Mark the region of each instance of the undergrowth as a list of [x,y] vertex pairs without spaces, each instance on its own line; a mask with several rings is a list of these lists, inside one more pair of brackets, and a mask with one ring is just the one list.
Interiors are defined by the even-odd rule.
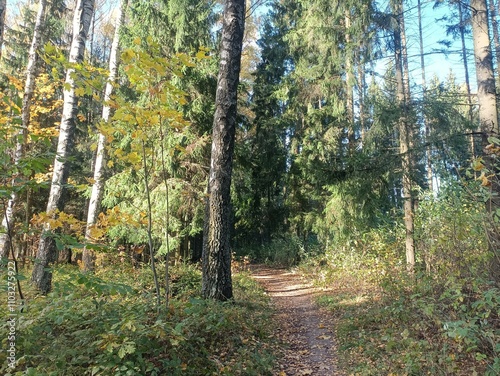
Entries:
[[[201,275],[194,266],[183,265],[172,269],[172,297],[167,311],[164,307],[157,311],[153,294],[153,281],[148,267],[138,270],[126,267],[101,270],[96,276],[82,274],[73,266],[57,267],[54,271],[54,289],[47,297],[38,296],[25,282],[27,300],[22,313],[18,313],[16,330],[17,366],[12,370],[8,370],[5,352],[0,353],[0,373],[6,375],[217,375],[270,375],[273,359],[269,343],[268,300],[258,285],[245,272],[234,276],[234,301],[224,303],[202,300],[199,295]],[[8,328],[5,321],[0,328],[2,347],[6,349]],[[7,307],[5,303],[0,309],[0,315],[7,318]],[[2,299],[6,302],[5,289],[2,289]]]
[[331,276],[336,278],[334,292],[318,297],[318,302],[329,310],[335,318],[337,339],[342,365],[350,374],[361,375],[486,375],[491,376],[500,374],[500,327],[499,322],[500,292],[497,288],[471,281],[452,281],[444,285],[438,285],[424,276],[409,278],[402,272],[398,279],[382,280],[381,285],[372,280],[372,285],[362,278],[363,270],[359,270],[360,276],[358,281],[342,271]]
[[296,235],[288,232],[287,234],[273,237],[270,242],[262,244],[256,244],[248,245],[238,249],[237,258],[246,258],[254,262],[264,263],[270,265],[278,267],[290,267],[298,265],[300,263],[321,253],[322,249],[316,238],[312,237],[305,240],[300,238]]
[[491,280],[488,268],[490,256],[481,221],[482,208],[466,200],[458,192],[448,192],[444,198],[426,198],[421,201],[416,230],[418,256],[416,270],[413,274],[407,272],[404,263],[404,228],[391,226],[382,227],[338,244],[323,256],[302,265],[302,272],[315,279],[315,283],[329,291],[318,298],[318,302],[330,311],[334,318],[341,367],[353,375],[446,375],[463,376],[482,375],[489,376],[500,375],[500,290]]

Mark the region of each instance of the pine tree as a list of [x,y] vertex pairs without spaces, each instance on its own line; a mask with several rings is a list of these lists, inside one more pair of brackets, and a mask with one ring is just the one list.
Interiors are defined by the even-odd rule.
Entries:
[[405,42],[403,2],[399,0],[396,0],[391,3],[393,15],[395,19],[394,26],[394,33],[395,71],[397,87],[397,98],[400,109],[400,115],[398,128],[399,134],[399,148],[402,160],[404,213],[404,220],[406,232],[405,244],[406,250],[406,260],[409,271],[413,270],[415,262],[414,223],[413,172],[414,162],[412,154],[412,143],[413,133],[409,118],[410,114],[409,109],[410,103],[408,63]]
[[284,40],[284,24],[282,15],[286,10],[279,4],[274,4],[272,12],[264,22],[261,31],[261,38],[258,42],[261,60],[254,74],[250,109],[253,114],[253,119],[248,119],[242,131],[241,142],[236,145],[235,155],[234,190],[233,196],[234,206],[238,209],[235,214],[235,238],[240,246],[245,243],[262,244],[270,242],[272,237],[283,230],[285,221],[284,188],[286,172],[287,144],[286,138],[288,123],[282,118],[286,107],[284,98],[280,98],[279,91],[285,77],[290,60],[287,44]]
[[500,75],[500,39],[498,27],[498,23],[494,0],[488,0],[489,12],[488,11],[491,25],[491,29],[493,34],[494,49],[494,53],[496,60],[497,79]]

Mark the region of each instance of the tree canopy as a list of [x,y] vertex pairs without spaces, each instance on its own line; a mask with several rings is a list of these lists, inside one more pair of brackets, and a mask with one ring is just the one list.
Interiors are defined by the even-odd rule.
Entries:
[[[333,272],[342,265],[379,272],[394,279],[375,281],[384,289],[396,280],[409,289],[420,289],[424,279],[448,293],[467,294],[479,304],[492,287],[498,304],[500,235],[498,95],[500,52],[498,22],[499,2],[482,0],[425,3],[419,1],[233,0],[218,1],[200,0],[144,1],[42,0],[20,1],[18,6],[0,1],[0,206],[3,220],[0,229],[0,256],[4,264],[11,262],[31,275],[33,294],[53,295],[53,272],[62,264],[73,264],[83,285],[103,288],[95,278],[123,263],[135,268],[148,265],[151,275],[143,290],[155,297],[150,307],[167,314],[178,288],[175,267],[186,264],[199,265],[204,276],[195,278],[201,299],[234,300],[232,270],[238,259],[291,265],[316,264]],[[481,367],[500,372],[499,349],[484,339],[498,337],[498,307],[486,316],[459,317],[444,329],[449,338],[465,342]],[[474,343],[471,332],[481,329],[486,334]],[[197,311],[202,303],[190,301],[186,309]],[[175,326],[176,340],[187,334]],[[184,363],[171,364],[163,369],[182,368]]]

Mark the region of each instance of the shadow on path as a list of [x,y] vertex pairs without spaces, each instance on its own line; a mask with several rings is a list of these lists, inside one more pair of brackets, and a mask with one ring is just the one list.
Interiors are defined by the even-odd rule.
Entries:
[[253,277],[263,286],[271,298],[275,311],[274,320],[276,324],[275,333],[279,340],[288,346],[283,352],[283,356],[279,363],[277,372],[278,376],[307,375],[330,376],[343,376],[344,374],[337,369],[335,358],[336,351],[332,321],[327,313],[321,310],[314,302],[314,296],[318,291],[312,286],[303,281],[300,276],[284,269],[275,269],[260,265],[256,265],[251,268]]

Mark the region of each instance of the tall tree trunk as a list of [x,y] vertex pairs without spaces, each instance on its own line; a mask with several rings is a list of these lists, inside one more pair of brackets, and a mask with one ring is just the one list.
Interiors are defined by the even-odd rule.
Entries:
[[422,7],[421,0],[418,0],[417,4],[418,14],[418,27],[419,33],[420,55],[420,60],[422,95],[422,119],[424,127],[426,139],[428,144],[426,150],[426,161],[427,183],[430,190],[434,189],[433,188],[432,160],[432,147],[430,143],[430,139],[431,133],[430,125],[425,115],[426,95],[426,79],[425,62],[424,49],[423,38],[422,15]]
[[[92,242],[91,230],[98,218],[105,180],[106,153],[105,149],[106,143],[106,137],[102,133],[99,134],[93,178],[94,180],[88,210],[85,237],[86,243]],[[108,123],[111,113],[111,108],[108,103],[111,98],[113,90],[113,85],[116,80],[118,73],[119,58],[120,28],[123,23],[127,4],[127,0],[122,0],[119,5],[109,62],[109,75],[105,90],[104,100],[104,104],[102,112],[102,118],[104,122]],[[95,266],[95,259],[93,251],[85,247],[83,251],[82,261],[84,271],[88,272],[93,270]]]
[[[487,203],[487,210],[494,216],[500,207],[500,183],[498,178],[499,170],[493,157],[488,155],[488,151],[486,147],[489,143],[488,138],[494,135],[498,137],[499,130],[498,121],[498,115],[496,103],[496,89],[492,59],[490,39],[488,29],[488,17],[486,4],[486,0],[471,0],[472,24],[477,83],[478,89],[477,95],[479,108],[479,117],[482,136],[482,144],[486,156],[484,160],[486,166],[494,175],[491,179],[492,196]],[[500,282],[500,255],[498,251],[500,244],[500,236],[497,223],[491,223],[488,229],[489,241],[489,247],[493,255],[493,262],[491,266],[492,277],[498,282]]]
[[4,35],[5,27],[6,11],[7,3],[6,5],[6,0],[0,0],[0,58],[1,60]]
[[230,191],[237,111],[237,91],[241,62],[241,56],[245,17],[245,0],[227,0],[224,9],[219,71],[216,98],[216,107],[213,126],[211,161],[208,186],[208,193],[204,232],[202,295],[206,298],[221,300],[231,299],[233,295],[231,273],[230,226]]
[[[35,88],[36,77],[38,62],[38,49],[41,43],[42,37],[42,27],[47,4],[46,0],[40,0],[39,6],[36,18],[32,42],[30,47],[26,72],[26,78],[22,105],[21,118],[22,122],[21,127],[16,137],[16,146],[14,156],[14,165],[18,166],[24,155],[25,146],[27,142],[28,130],[30,119],[30,112],[32,99]],[[18,194],[14,188],[7,204],[4,217],[1,225],[6,229],[13,229],[14,225],[14,211],[18,201]],[[1,258],[8,257],[10,246],[12,233],[5,231],[0,237],[0,254]],[[13,187],[16,183],[14,178]]]
[[488,0],[489,9],[489,13],[491,21],[491,27],[493,34],[493,39],[495,48],[494,50],[495,52],[497,76],[500,77],[500,38],[499,34],[497,17],[494,0]]
[[490,43],[490,39],[488,31],[488,18],[485,0],[471,0],[472,16],[472,25],[476,71],[478,90],[477,95],[479,107],[479,112],[480,124],[483,135],[483,146],[487,144],[487,138],[492,135],[498,135],[498,117],[496,103],[496,87],[495,83]]
[[346,9],[344,14],[345,24],[345,37],[346,41],[345,46],[345,64],[346,80],[345,84],[346,96],[346,115],[348,127],[347,131],[349,155],[353,155],[356,147],[356,139],[354,122],[354,109],[353,86],[353,68],[352,57],[350,51],[351,37],[350,33],[351,23],[349,9]]
[[[468,110],[468,114],[469,120],[472,125],[473,121],[473,116],[472,97],[470,83],[470,77],[469,73],[467,52],[465,38],[465,23],[462,6],[462,4],[459,0],[457,3],[459,15],[459,24],[461,43],[461,48],[462,58],[464,66],[465,80],[467,96]],[[473,134],[471,134],[470,139],[470,143],[471,155],[473,159],[475,156],[475,138]]]
[[407,268],[413,272],[415,261],[414,236],[414,211],[412,185],[412,152],[411,148],[412,140],[412,129],[409,120],[409,105],[410,95],[409,91],[408,66],[406,48],[403,44],[405,40],[404,26],[403,5],[401,0],[396,0],[393,4],[393,11],[396,18],[396,23],[394,33],[395,59],[395,64],[397,87],[397,97],[401,112],[399,123],[399,136],[400,152],[402,159],[402,186],[404,205],[404,220],[406,232],[405,241]]
[[[64,208],[64,195],[70,167],[68,159],[72,151],[78,100],[75,94],[75,85],[73,77],[75,70],[68,67],[66,75],[65,86],[70,88],[64,91],[64,102],[56,155],[54,162],[52,180],[46,212],[51,216]],[[53,230],[46,224],[40,240],[32,276],[32,280],[38,289],[45,294],[49,292],[51,288],[52,272],[47,268],[56,260],[56,247]],[[73,35],[69,58],[69,63],[79,63],[83,61],[86,42],[94,8],[94,0],[77,0],[73,21]]]
[[367,124],[367,118],[365,102],[366,98],[366,76],[365,67],[363,59],[363,52],[364,54],[363,46],[363,42],[361,42],[359,51],[357,55],[358,84],[359,98],[360,128],[360,132],[361,146],[363,146],[364,141],[365,137],[365,133]]

